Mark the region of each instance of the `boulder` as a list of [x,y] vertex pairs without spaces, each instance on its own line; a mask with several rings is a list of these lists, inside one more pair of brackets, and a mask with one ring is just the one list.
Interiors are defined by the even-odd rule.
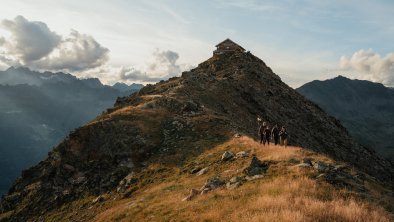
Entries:
[[248,167],[244,169],[244,173],[248,176],[260,175],[264,173],[268,170],[269,166],[269,164],[265,162],[263,162],[256,157],[254,156],[251,161],[251,162]]
[[316,178],[317,179],[326,179],[326,174],[322,173],[323,174],[319,174]]
[[264,177],[264,175],[255,175],[253,176],[247,176],[244,178],[248,181],[252,181],[258,179],[260,179]]
[[93,205],[94,204],[105,201],[105,197],[102,195],[99,196],[92,201]]
[[349,167],[347,165],[339,164],[338,165],[334,165],[333,168],[333,170],[338,171],[344,170],[345,169]]
[[223,161],[228,161],[233,159],[234,158],[234,154],[230,151],[225,151],[222,156],[221,159]]
[[134,177],[135,175],[135,173],[133,171],[131,172],[121,180],[120,181],[117,188],[117,192],[122,193],[124,193],[130,186],[138,181],[138,179]]
[[190,174],[194,174],[200,171],[201,169],[201,167],[196,167],[192,168],[189,172]]
[[237,133],[235,135],[234,133],[234,138],[240,138],[241,136],[241,134]]
[[328,170],[328,168],[329,170],[328,165],[321,161],[312,161],[312,166],[317,170],[320,172],[323,172]]
[[212,190],[209,188],[205,188],[203,189],[202,189],[200,194],[202,195],[207,193]]
[[242,185],[242,184],[245,180],[245,178],[240,176],[236,176],[232,177],[226,184],[226,187],[229,189],[233,189],[238,187]]
[[212,190],[222,186],[226,183],[220,179],[218,178],[220,177],[211,177],[213,178],[209,178],[204,185],[200,190],[201,190],[201,194],[204,194]]
[[241,151],[237,153],[236,154],[236,158],[242,158],[247,157],[250,155],[245,151]]
[[198,172],[197,173],[196,175],[199,176],[204,174],[209,171],[207,170],[210,168],[206,167],[202,169]]
[[312,166],[313,165],[311,165],[307,163],[302,163],[295,165],[301,168],[308,168]]

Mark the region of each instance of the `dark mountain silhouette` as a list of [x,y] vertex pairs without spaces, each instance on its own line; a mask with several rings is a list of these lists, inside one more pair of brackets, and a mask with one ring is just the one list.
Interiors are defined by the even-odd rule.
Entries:
[[0,166],[0,194],[4,194],[16,177],[20,175],[22,170],[35,164],[44,159],[48,152],[64,138],[70,131],[92,119],[107,108],[112,106],[117,97],[131,94],[132,90],[124,92],[102,84],[98,79],[79,79],[69,74],[46,72],[42,73],[33,71],[23,67],[17,68],[12,67],[7,70],[0,72]]
[[45,72],[41,72],[33,71],[25,67],[11,67],[4,71],[0,71],[0,81],[1,85],[16,85],[23,84],[34,85],[39,86],[45,83],[51,83],[60,82],[71,83],[79,79],[72,75],[71,74],[58,72],[59,73]]
[[[232,149],[230,145],[225,144],[235,136],[256,137],[258,126],[256,121],[257,115],[272,124],[286,125],[290,136],[290,145],[304,147],[297,152],[304,157],[304,164],[299,167],[315,165],[317,169],[324,169],[322,164],[310,162],[314,154],[308,152],[324,154],[336,161],[343,161],[352,168],[367,173],[361,178],[367,178],[382,187],[390,187],[393,183],[393,169],[391,164],[355,141],[338,121],[284,83],[263,61],[248,52],[236,51],[216,54],[196,68],[168,80],[152,85],[147,85],[138,92],[118,99],[115,106],[85,125],[72,132],[57,146],[49,153],[48,158],[28,170],[23,171],[21,178],[17,179],[1,203],[0,212],[10,220],[36,219],[50,217],[54,220],[66,217],[92,220],[100,211],[113,207],[117,199],[132,197],[131,201],[121,200],[123,208],[114,209],[105,214],[111,214],[116,210],[126,209],[116,220],[124,217],[135,218],[127,211],[139,212],[152,209],[149,201],[183,186],[182,182],[190,178],[188,166],[207,164],[212,170],[221,169],[216,174],[225,174],[225,166],[230,167],[232,163],[217,161],[214,152],[217,146],[227,149]],[[280,163],[292,169],[288,164],[297,160],[288,160],[277,163],[273,156],[265,164],[254,158],[246,172],[252,176],[269,170],[272,179],[281,173],[276,170]],[[184,205],[177,210],[165,211],[173,207],[172,203],[158,208],[153,208],[154,213],[175,216],[185,210],[192,211],[192,205]],[[214,177],[202,189],[202,193],[225,183]],[[159,195],[143,196],[146,188],[155,187],[160,191]],[[332,180],[344,181],[349,175],[337,177],[333,173],[326,176]],[[173,177],[174,184],[167,188],[160,184]],[[298,176],[292,173],[285,181],[289,183]],[[237,147],[248,147],[241,139]],[[305,177],[318,178],[316,174],[305,174]],[[197,159],[204,154],[206,159]],[[340,167],[336,165],[335,170],[340,171]],[[236,168],[229,172],[238,172]],[[360,189],[366,189],[363,184]],[[92,196],[98,196],[93,201]],[[214,206],[220,203],[212,202]],[[214,197],[220,199],[221,195]]]
[[304,85],[297,89],[298,92],[317,104],[328,113],[339,119],[354,137],[363,144],[375,150],[383,156],[394,160],[394,124],[394,90],[388,88],[381,84],[363,80],[352,80],[342,76],[339,76],[333,79],[322,81],[313,81]]
[[112,87],[122,92],[133,91],[141,89],[144,85],[140,84],[133,83],[130,85],[124,84],[126,83],[122,83],[116,82],[118,83],[115,83]]

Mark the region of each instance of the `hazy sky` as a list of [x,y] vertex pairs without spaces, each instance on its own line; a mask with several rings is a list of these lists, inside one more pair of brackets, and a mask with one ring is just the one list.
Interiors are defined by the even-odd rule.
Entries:
[[117,81],[132,82],[152,82],[175,75],[197,65],[211,56],[215,45],[226,38],[230,38],[265,61],[288,85],[295,87],[315,79],[327,79],[341,74],[352,78],[366,79],[394,86],[394,1],[368,1],[364,0],[350,1],[318,1],[306,0],[302,1],[204,0],[140,0],[113,0],[109,1],[91,0],[78,1],[70,0],[12,0],[6,1],[0,0],[0,70],[12,65],[24,65],[38,70],[67,71],[82,77],[98,77],[108,85]]

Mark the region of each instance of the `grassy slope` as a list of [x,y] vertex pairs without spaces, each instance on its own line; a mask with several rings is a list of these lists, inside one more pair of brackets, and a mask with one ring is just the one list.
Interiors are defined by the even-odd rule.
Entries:
[[[139,189],[128,198],[123,198],[115,192],[106,195],[106,201],[100,203],[92,204],[93,197],[86,197],[67,205],[55,212],[49,213],[48,221],[72,220],[115,221],[389,221],[393,219],[388,210],[393,211],[393,200],[386,196],[386,190],[366,175],[364,186],[367,191],[361,193],[351,188],[337,188],[323,180],[316,179],[318,172],[311,168],[300,168],[293,162],[307,157],[327,163],[335,163],[325,156],[295,147],[264,147],[247,137],[233,138],[227,142],[206,151],[197,157],[189,160],[184,165],[171,167],[167,164],[160,164],[152,165],[143,171],[136,174],[139,182],[134,186]],[[183,202],[183,198],[188,195],[191,188],[200,188],[208,178],[217,175],[227,181],[233,176],[243,174],[242,170],[249,164],[251,157],[236,160],[229,162],[220,162],[220,156],[226,149],[235,152],[244,150],[256,155],[259,159],[272,162],[264,178],[247,182],[239,188],[233,189],[219,188],[204,195],[200,195],[191,201]],[[200,176],[187,173],[194,166],[209,167],[208,173]],[[361,174],[357,170],[349,168],[349,174]]]

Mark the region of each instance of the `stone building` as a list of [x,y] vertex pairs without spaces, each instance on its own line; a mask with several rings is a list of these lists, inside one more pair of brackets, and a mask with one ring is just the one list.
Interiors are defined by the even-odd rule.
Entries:
[[234,52],[236,51],[241,52],[245,52],[245,49],[236,43],[231,40],[227,38],[227,39],[216,45],[216,49],[217,48],[213,53],[214,55],[217,54],[222,54],[228,52]]

